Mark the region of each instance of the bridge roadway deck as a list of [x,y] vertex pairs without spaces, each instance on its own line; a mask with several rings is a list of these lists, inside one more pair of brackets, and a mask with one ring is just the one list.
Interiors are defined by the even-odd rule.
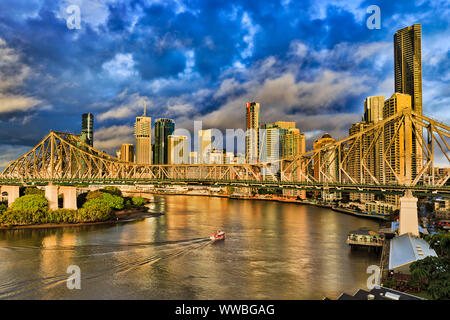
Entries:
[[310,191],[347,192],[366,193],[391,194],[403,195],[406,190],[410,190],[417,196],[440,196],[450,198],[450,186],[433,186],[423,185],[407,186],[395,184],[385,185],[368,185],[350,184],[308,183],[295,181],[291,182],[276,181],[270,180],[227,180],[205,179],[55,179],[51,180],[41,179],[28,180],[12,179],[0,179],[0,185],[29,185],[44,186],[49,184],[73,186],[102,185],[197,185],[223,187],[271,188],[296,189]]

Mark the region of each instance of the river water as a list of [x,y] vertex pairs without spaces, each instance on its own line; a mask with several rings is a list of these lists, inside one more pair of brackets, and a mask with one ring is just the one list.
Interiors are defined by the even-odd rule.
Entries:
[[[353,294],[358,288],[366,288],[367,277],[366,270],[369,265],[379,265],[379,255],[365,251],[352,251],[345,242],[348,232],[364,226],[377,229],[377,222],[343,214],[326,209],[312,206],[268,201],[238,200],[211,197],[166,195],[151,197],[150,211],[165,212],[165,215],[122,224],[78,227],[0,231],[0,299],[310,299],[335,298],[344,292]],[[81,289],[69,290],[66,285],[68,276],[67,268],[72,265],[79,266],[81,274]],[[227,240],[212,244],[208,240],[210,233],[219,229],[226,231]]]

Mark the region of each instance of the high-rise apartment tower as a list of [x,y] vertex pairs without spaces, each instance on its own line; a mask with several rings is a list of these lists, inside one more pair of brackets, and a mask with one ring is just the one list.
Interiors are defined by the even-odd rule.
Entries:
[[248,102],[246,105],[246,128],[247,132],[246,139],[246,163],[255,163],[259,162],[260,158],[259,132],[260,122],[260,104],[255,102]]
[[136,117],[135,127],[136,149],[136,153],[135,162],[141,164],[151,164],[152,156],[151,133],[151,117],[146,117],[146,111],[144,108],[144,115],[141,117]]
[[153,161],[154,164],[168,164],[168,136],[173,135],[175,128],[175,122],[171,119],[158,119],[155,123],[155,137]]
[[82,135],[84,135],[84,138],[87,144],[93,147],[94,131],[94,118],[93,114],[89,113],[86,113],[82,115]]

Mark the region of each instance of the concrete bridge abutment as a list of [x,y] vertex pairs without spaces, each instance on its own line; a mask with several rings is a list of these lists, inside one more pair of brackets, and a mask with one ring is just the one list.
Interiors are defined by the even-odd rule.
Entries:
[[58,200],[59,190],[59,186],[55,185],[48,185],[46,186],[45,187],[45,197],[47,198],[48,202],[49,209],[53,210],[57,210],[58,208]]
[[1,195],[4,191],[5,192],[8,194],[8,207],[11,207],[13,203],[20,195],[20,187],[18,186],[1,186],[0,189],[0,193]]
[[64,209],[68,209],[75,210],[77,209],[77,189],[76,187],[68,186],[64,186],[60,187],[60,193],[62,193],[64,197]]
[[58,209],[58,198],[59,194],[63,194],[64,200],[63,208],[66,209],[77,210],[77,187],[69,186],[46,185],[45,190],[45,196],[48,201],[50,209],[54,210]]

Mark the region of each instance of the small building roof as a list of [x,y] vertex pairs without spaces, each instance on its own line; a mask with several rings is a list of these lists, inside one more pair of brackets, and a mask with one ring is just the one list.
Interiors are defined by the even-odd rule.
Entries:
[[363,227],[357,230],[351,231],[350,234],[362,235],[369,236],[378,236],[379,234],[380,233],[371,230],[366,227]]
[[[394,232],[399,229],[399,221],[395,221],[391,223],[391,231]],[[428,230],[419,225],[418,228],[420,233],[428,235],[429,234]]]
[[435,251],[429,247],[429,244],[424,240],[420,238],[415,237],[408,233],[391,239],[390,247],[389,264],[389,269],[394,270],[404,266],[405,270],[412,263],[418,260],[424,259],[429,256],[433,256],[438,257]]
[[345,293],[341,294],[336,300],[424,300],[424,299],[407,293],[401,292],[388,288],[379,286],[375,286],[374,288],[369,291],[364,290],[360,288],[354,295],[350,295]]

